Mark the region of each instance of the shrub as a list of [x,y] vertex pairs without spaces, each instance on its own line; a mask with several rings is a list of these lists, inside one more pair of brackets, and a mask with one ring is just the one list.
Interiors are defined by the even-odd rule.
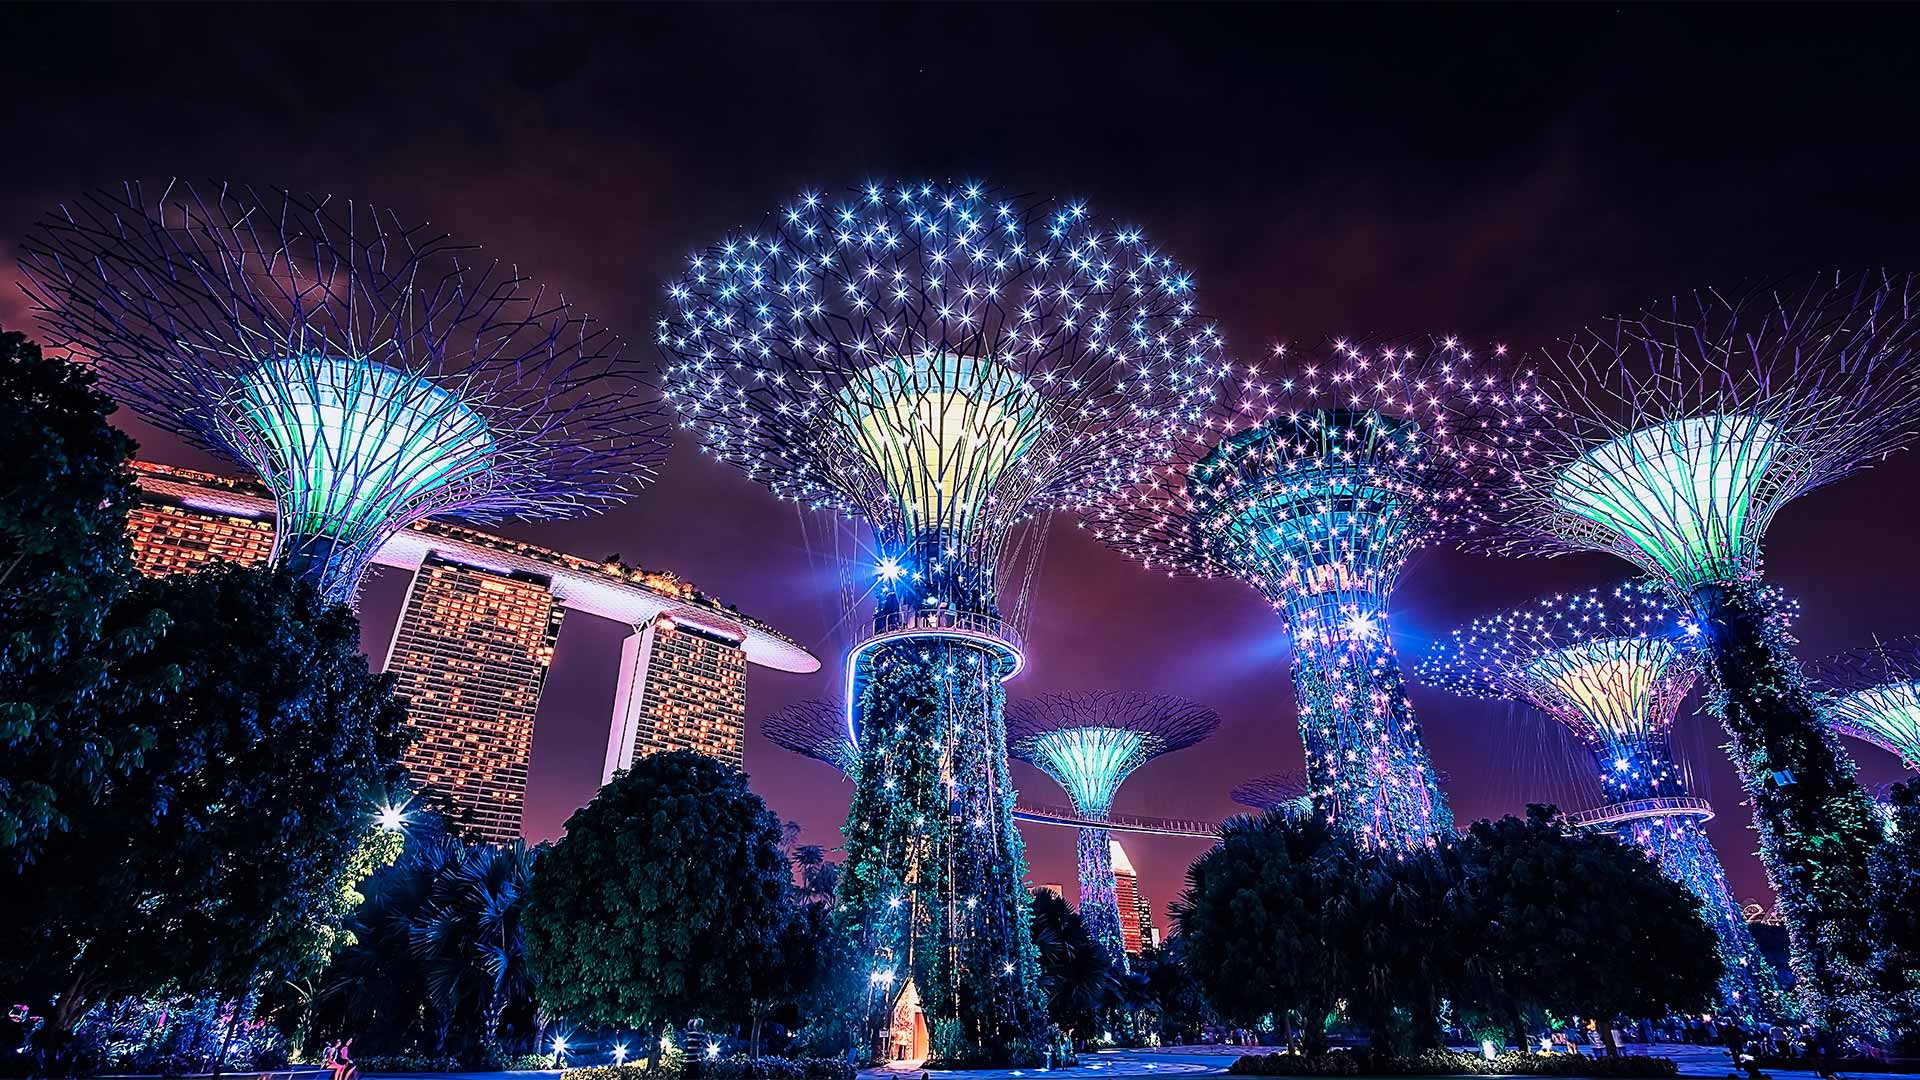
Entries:
[[1375,1056],[1361,1052],[1335,1051],[1319,1055],[1284,1053],[1246,1055],[1236,1060],[1227,1070],[1232,1074],[1260,1076],[1353,1076],[1363,1074],[1384,1076],[1463,1075],[1518,1075],[1555,1077],[1666,1078],[1678,1075],[1672,1059],[1633,1055],[1616,1058],[1507,1052],[1489,1060],[1481,1055],[1434,1051],[1403,1057]]
[[662,1076],[680,1075],[686,1080],[855,1080],[855,1070],[841,1058],[798,1058],[762,1057],[757,1059],[735,1056],[715,1060],[697,1059],[688,1061],[682,1070],[663,1070],[657,1074],[649,1074],[643,1065],[598,1066],[564,1070],[562,1080],[657,1080]]

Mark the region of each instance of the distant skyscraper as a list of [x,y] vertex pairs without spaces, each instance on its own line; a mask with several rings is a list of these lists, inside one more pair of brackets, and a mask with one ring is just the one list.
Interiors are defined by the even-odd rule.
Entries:
[[694,750],[739,768],[743,762],[746,659],[738,637],[663,615],[638,628],[624,643],[613,721],[603,772],[603,784],[638,758],[678,749]]
[[[519,837],[534,718],[562,615],[569,608],[637,627],[623,652],[610,738],[607,774],[643,755],[677,747],[697,750],[740,766],[748,663],[792,671],[817,671],[818,661],[773,630],[715,602],[673,576],[585,559],[438,521],[426,521],[402,531],[374,554],[374,562],[414,575],[385,662],[410,704],[411,722],[419,734],[405,761],[425,797],[442,807],[455,829],[479,840],[504,841]],[[154,575],[191,570],[218,560],[263,565],[274,547],[274,504],[261,483],[137,462],[140,501],[128,515],[135,561],[141,571]]]
[[128,526],[135,568],[147,575],[158,576],[194,570],[214,562],[230,562],[259,566],[269,559],[275,538],[272,520],[204,510],[143,492],[143,500],[128,511]]
[[553,602],[550,579],[528,575],[502,575],[430,556],[414,576],[384,669],[397,677],[396,691],[408,700],[409,722],[416,736],[402,759],[409,773],[457,833],[486,842],[507,843],[520,837],[535,715],[564,611]]
[[1118,838],[1110,841],[1115,884],[1115,892],[1120,911],[1122,942],[1127,954],[1136,956],[1140,954],[1146,941],[1145,932],[1151,918],[1143,920],[1142,914],[1145,907],[1145,901],[1138,884],[1137,875]]

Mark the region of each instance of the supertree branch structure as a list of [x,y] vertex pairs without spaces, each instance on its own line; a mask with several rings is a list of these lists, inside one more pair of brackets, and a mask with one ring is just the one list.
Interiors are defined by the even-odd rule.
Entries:
[[1300,818],[1313,813],[1313,802],[1306,774],[1295,770],[1282,770],[1253,778],[1238,785],[1231,790],[1230,796],[1235,803],[1263,813],[1279,813],[1290,819]]
[[1455,423],[1481,416],[1482,384],[1471,375],[1473,355],[1451,338],[1408,345],[1361,346],[1337,341],[1329,354],[1297,355],[1276,349],[1277,383],[1250,367],[1228,416],[1214,419],[1209,438],[1194,443],[1147,481],[1082,511],[1097,537],[1151,567],[1174,573],[1236,576],[1259,590],[1279,612],[1292,638],[1294,680],[1312,798],[1318,810],[1369,846],[1420,847],[1452,832],[1451,815],[1429,760],[1388,631],[1388,601],[1403,569],[1416,552],[1473,531],[1487,463],[1467,453]]
[[[1109,817],[1115,792],[1132,772],[1159,756],[1197,744],[1216,731],[1221,720],[1213,710],[1173,696],[1149,693],[1101,691],[1047,695],[1014,703],[1008,708],[1007,727],[1010,752],[1050,775],[1068,793],[1079,816],[1103,821]],[[1123,972],[1128,968],[1108,829],[1082,828],[1077,840],[1080,913],[1089,931]]]
[[[1694,795],[1671,753],[1670,734],[1679,707],[1698,681],[1704,661],[1701,630],[1688,611],[1674,605],[1660,583],[1640,580],[1609,588],[1545,597],[1516,610],[1476,620],[1437,642],[1417,670],[1424,681],[1468,697],[1518,701],[1533,706],[1572,731],[1590,749],[1608,804],[1573,816],[1584,826],[1608,831],[1645,851],[1669,877],[1685,886],[1701,901],[1703,916],[1716,933],[1725,970],[1720,986],[1721,1011],[1747,1020],[1779,1016],[1784,1005],[1772,969],[1758,949],[1703,825],[1712,808]],[[1778,620],[1791,618],[1793,605],[1777,594],[1770,597]]]
[[1834,731],[1872,744],[1898,756],[1906,768],[1920,770],[1920,637],[1909,636],[1876,643],[1868,648],[1829,657],[1816,667],[1816,676],[1827,695],[1826,717]]
[[[669,401],[706,451],[802,505],[865,521],[873,542],[858,579],[871,582],[874,623],[847,659],[848,726],[861,751],[840,905],[851,949],[871,959],[872,1003],[918,1001],[931,1029],[931,1055],[945,1062],[1000,1058],[1040,1022],[1020,838],[1012,826],[1001,683],[1024,663],[1016,631],[1000,613],[996,575],[1014,525],[1140,480],[1202,417],[1225,370],[1218,335],[1195,314],[1191,278],[1133,228],[1107,225],[1080,204],[997,194],[980,185],[922,183],[857,187],[839,198],[806,192],[763,224],[691,253],[656,329]],[[893,1046],[918,1029],[895,1012]]]
[[287,192],[224,187],[206,197],[186,184],[171,185],[149,202],[138,184],[90,193],[45,216],[21,249],[27,289],[52,345],[70,349],[93,365],[108,388],[150,421],[253,471],[273,492],[277,506],[276,560],[314,581],[328,597],[351,603],[369,559],[393,533],[427,516],[448,515],[482,521],[565,516],[625,497],[652,476],[668,445],[661,411],[618,366],[618,342],[600,325],[495,262],[470,258],[471,249],[372,206]]
[[1773,515],[1793,497],[1862,469],[1908,443],[1920,424],[1920,366],[1912,357],[1919,332],[1912,277],[1874,274],[1827,279],[1799,292],[1757,291],[1736,299],[1709,292],[1603,324],[1517,382],[1484,446],[1506,474],[1498,546],[1521,551],[1608,551],[1627,559],[1660,580],[1701,626],[1710,682],[1707,702],[1730,734],[1733,758],[1754,807],[1761,856],[1779,897],[1798,986],[1811,1016],[1825,1024],[1878,1030],[1883,1018],[1871,986],[1866,873],[1876,824],[1850,763],[1821,719],[1817,696],[1759,595],[1761,542]]
[[844,704],[819,699],[795,703],[765,719],[762,724],[762,733],[777,746],[829,765],[856,782],[860,763],[859,747],[849,734]]

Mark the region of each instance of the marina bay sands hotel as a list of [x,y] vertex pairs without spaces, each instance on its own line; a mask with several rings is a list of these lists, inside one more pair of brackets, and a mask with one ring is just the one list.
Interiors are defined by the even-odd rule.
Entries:
[[[471,839],[505,843],[520,836],[535,716],[563,616],[571,609],[631,626],[622,649],[602,782],[641,756],[684,747],[741,765],[747,665],[804,673],[819,670],[819,660],[779,632],[701,594],[677,577],[572,556],[462,526],[427,520],[398,535],[377,554],[378,563],[413,575],[384,663],[408,703],[415,736],[404,761],[413,779],[456,831]],[[216,560],[258,565],[268,560],[274,541],[274,501],[264,486],[252,481],[141,463],[134,467],[141,498],[128,517],[135,561],[142,573],[161,574],[191,570]]]

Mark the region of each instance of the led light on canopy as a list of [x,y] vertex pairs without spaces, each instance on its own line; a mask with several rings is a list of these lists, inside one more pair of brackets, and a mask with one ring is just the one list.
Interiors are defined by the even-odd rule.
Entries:
[[1920,770],[1920,637],[1909,636],[1880,642],[1859,651],[1837,654],[1821,662],[1815,676],[1826,689],[1828,722],[1835,732],[1873,744],[1899,757],[1906,768]]
[[1763,486],[1779,449],[1779,428],[1763,419],[1739,414],[1684,418],[1649,426],[1598,446],[1565,468],[1553,489],[1553,499],[1568,512],[1611,529],[1642,554],[1642,564],[1686,586],[1735,578],[1756,564],[1760,538],[1769,519]]
[[[1689,613],[1673,604],[1661,583],[1642,579],[1611,588],[1543,598],[1522,608],[1473,621],[1435,644],[1417,669],[1424,681],[1464,696],[1526,702],[1566,726],[1588,746],[1609,804],[1576,817],[1640,847],[1670,876],[1700,897],[1706,919],[1715,930],[1726,972],[1720,987],[1722,1011],[1748,1019],[1778,1015],[1779,990],[1753,940],[1701,823],[1711,810],[1692,795],[1685,773],[1675,763],[1668,742],[1675,715],[1703,669],[1702,634]],[[1794,606],[1776,593],[1768,596],[1782,625],[1793,616]]]
[[[1217,730],[1220,720],[1212,710],[1171,696],[1131,692],[1094,692],[1075,694],[1054,694],[1015,703],[1008,708],[1007,726],[1010,752],[1046,772],[1066,790],[1080,818],[1107,820],[1116,790],[1133,771],[1154,758],[1198,743]],[[1091,935],[1124,971],[1127,965],[1108,829],[1081,828],[1077,841],[1081,914]]]
[[1799,994],[1816,1023],[1877,1029],[1889,1020],[1872,957],[1867,854],[1878,840],[1873,810],[1828,724],[1816,693],[1760,597],[1764,534],[1780,508],[1806,492],[1848,476],[1907,446],[1920,429],[1920,281],[1908,273],[1822,274],[1803,288],[1764,286],[1736,294],[1705,290],[1602,321],[1546,357],[1544,370],[1518,369],[1487,400],[1499,417],[1472,436],[1473,450],[1499,480],[1484,547],[1513,553],[1609,552],[1657,577],[1698,623],[1714,692],[1707,698],[1729,736],[1730,755],[1753,807],[1760,857],[1778,894]]
[[278,513],[275,557],[334,599],[351,603],[367,563],[387,538],[415,521],[441,514],[475,520],[563,517],[625,498],[651,478],[668,445],[656,402],[619,361],[619,342],[595,321],[451,240],[364,204],[287,192],[224,187],[210,199],[179,183],[149,203],[137,183],[119,192],[92,192],[44,217],[23,247],[22,271],[50,343],[89,355],[105,387],[152,422],[249,469],[275,494]]
[[[692,252],[656,327],[667,397],[706,451],[803,506],[862,522],[872,533],[845,590],[850,617],[872,616],[847,657],[845,738],[857,732],[859,756],[839,904],[851,948],[869,970],[906,970],[931,1028],[953,1033],[945,1054],[999,1058],[1043,1015],[1025,909],[1024,856],[1011,820],[1002,681],[1017,674],[1029,571],[1004,615],[998,577],[1015,528],[1142,479],[1202,417],[1226,369],[1219,337],[1195,312],[1191,278],[1133,227],[1099,221],[1081,204],[996,194],[982,185],[925,182],[803,194],[763,223]],[[874,998],[866,1015],[877,1024],[891,1003]]]
[[1316,810],[1369,847],[1422,847],[1452,833],[1451,815],[1425,750],[1391,640],[1388,601],[1409,559],[1426,546],[1454,542],[1476,526],[1484,466],[1464,451],[1456,426],[1461,417],[1478,421],[1480,389],[1469,375],[1472,353],[1450,339],[1367,348],[1337,341],[1330,356],[1274,354],[1282,373],[1276,387],[1249,367],[1238,402],[1211,421],[1209,437],[1195,442],[1146,482],[1082,510],[1097,537],[1148,566],[1178,573],[1236,576],[1271,601],[1291,637],[1299,721]]

